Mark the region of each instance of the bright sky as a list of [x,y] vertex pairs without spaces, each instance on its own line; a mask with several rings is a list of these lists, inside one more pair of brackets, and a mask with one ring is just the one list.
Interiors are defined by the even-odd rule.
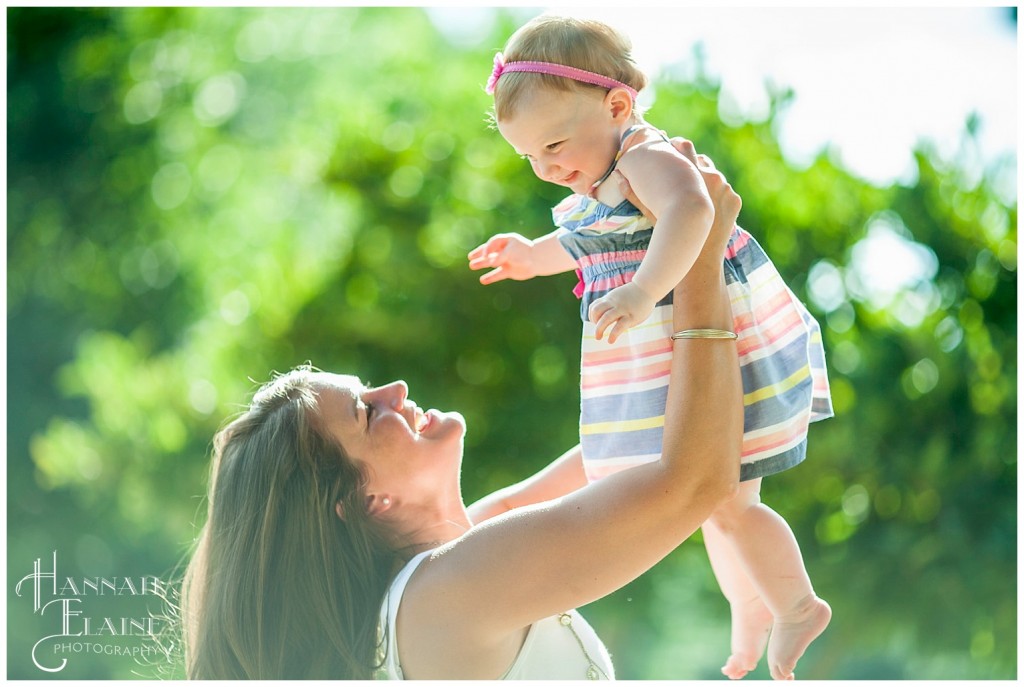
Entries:
[[[766,81],[795,90],[795,100],[779,120],[780,140],[789,159],[798,163],[811,159],[827,142],[835,145],[847,169],[873,182],[913,181],[911,149],[920,138],[930,139],[949,157],[955,153],[968,115],[974,110],[981,116],[979,132],[984,160],[1008,153],[1016,157],[1018,101],[1016,26],[1008,20],[1008,8],[935,7],[883,7],[841,8],[799,7],[665,7],[649,9],[552,7],[553,12],[593,17],[615,25],[632,36],[636,60],[650,75],[673,63],[692,63],[693,46],[703,43],[708,73],[721,79],[726,99],[722,113],[723,119],[764,116],[767,108]],[[435,21],[451,35],[468,40],[489,22],[491,9],[449,8],[434,11]],[[1005,183],[1008,198],[1016,197],[1016,162]],[[518,7],[525,20],[543,10]]]

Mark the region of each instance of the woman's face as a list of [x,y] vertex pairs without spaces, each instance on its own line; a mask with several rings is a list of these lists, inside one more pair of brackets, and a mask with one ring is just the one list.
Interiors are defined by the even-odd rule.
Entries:
[[457,482],[461,463],[465,425],[463,417],[457,412],[446,413],[431,409],[425,412],[408,398],[408,388],[404,380],[377,387],[367,387],[354,376],[320,373],[317,378],[321,415],[329,432],[338,440],[349,457],[366,466],[368,479],[367,492],[400,495],[407,501],[421,494],[428,498],[430,492]]

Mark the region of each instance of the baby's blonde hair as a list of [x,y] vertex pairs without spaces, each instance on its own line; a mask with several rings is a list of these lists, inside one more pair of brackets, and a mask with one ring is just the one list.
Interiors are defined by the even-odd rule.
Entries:
[[[541,14],[516,31],[509,39],[503,51],[505,62],[526,61],[548,62],[578,68],[615,79],[639,91],[647,85],[647,76],[636,66],[631,53],[633,47],[629,38],[611,26],[595,20]],[[513,116],[524,94],[539,86],[561,91],[592,89],[608,89],[553,75],[527,72],[505,72],[495,85],[493,120],[499,121]]]

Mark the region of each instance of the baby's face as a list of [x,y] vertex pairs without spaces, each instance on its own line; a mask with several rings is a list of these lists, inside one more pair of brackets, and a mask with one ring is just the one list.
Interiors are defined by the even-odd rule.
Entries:
[[567,91],[539,88],[526,98],[513,116],[497,123],[498,130],[515,151],[530,162],[535,173],[541,179],[570,188],[575,193],[586,194],[608,169],[618,151],[620,134],[624,120],[602,91],[590,89]]

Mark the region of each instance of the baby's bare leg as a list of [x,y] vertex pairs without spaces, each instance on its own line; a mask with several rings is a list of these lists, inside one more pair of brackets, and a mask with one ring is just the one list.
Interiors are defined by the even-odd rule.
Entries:
[[798,545],[788,524],[776,513],[760,501],[760,479],[743,482],[736,497],[722,505],[711,515],[710,522],[731,544],[737,558],[775,619],[768,645],[769,668],[773,679],[791,679],[797,662],[811,642],[824,631],[831,617],[829,605],[815,595],[804,566]]
[[702,533],[713,571],[725,597],[730,602],[731,616],[731,654],[721,671],[731,679],[740,679],[755,668],[766,647],[774,618],[737,558],[727,538],[709,521],[702,526]]

